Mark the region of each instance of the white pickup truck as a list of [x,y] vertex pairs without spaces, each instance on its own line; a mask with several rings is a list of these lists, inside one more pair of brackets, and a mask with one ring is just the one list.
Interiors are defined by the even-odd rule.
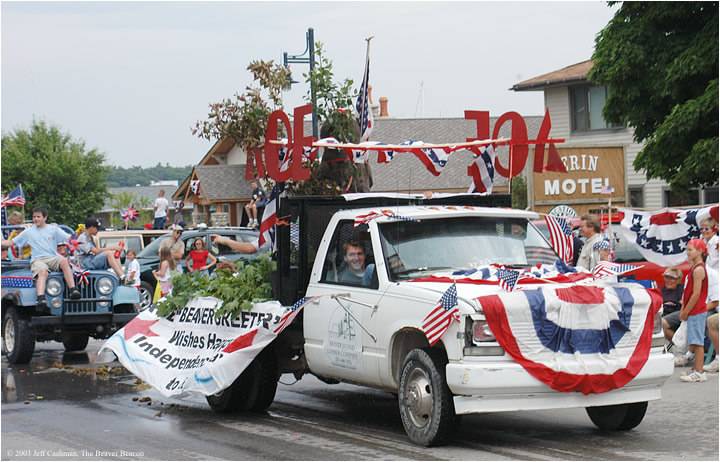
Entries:
[[[397,392],[401,417],[410,440],[422,446],[440,445],[451,439],[461,414],[585,407],[592,421],[603,430],[630,430],[644,418],[648,401],[660,399],[662,385],[673,372],[672,356],[664,353],[660,314],[649,292],[637,284],[605,284],[606,288],[586,289],[596,294],[601,290],[635,294],[635,301],[625,301],[620,313],[608,323],[631,336],[638,332],[635,343],[627,344],[613,332],[607,337],[616,349],[604,352],[602,363],[618,363],[606,374],[596,372],[591,364],[561,365],[568,352],[554,354],[550,345],[531,346],[539,356],[541,374],[529,372],[534,365],[503,348],[485,312],[481,297],[497,295],[499,300],[511,294],[522,298],[524,293],[593,286],[592,281],[550,284],[544,279],[519,284],[512,294],[501,289],[493,272],[496,264],[518,269],[551,265],[558,259],[547,241],[528,221],[538,219],[537,213],[504,208],[508,197],[467,195],[427,200],[413,196],[394,198],[364,195],[353,201],[345,198],[286,198],[278,215],[284,222],[299,224],[299,238],[291,226],[279,226],[278,273],[273,282],[277,297],[287,306],[299,298],[323,295],[306,306],[301,317],[263,352],[229,389],[207,399],[214,410],[263,409],[272,403],[279,373],[293,372],[298,377],[310,372],[328,383],[344,382]],[[431,346],[423,329],[423,321],[436,305],[456,279],[458,313],[438,342]],[[594,378],[602,382],[611,376],[619,380],[618,386],[588,392],[580,385]],[[583,308],[562,307],[558,310],[615,312],[607,302]],[[535,311],[513,303],[514,317],[535,316]],[[366,270],[349,283],[347,266]],[[538,379],[543,373],[554,377],[555,384]],[[577,382],[576,389],[564,388],[569,377]],[[568,357],[582,357],[583,351],[573,351]],[[587,352],[590,360],[603,353]],[[555,280],[571,281],[560,274]]]

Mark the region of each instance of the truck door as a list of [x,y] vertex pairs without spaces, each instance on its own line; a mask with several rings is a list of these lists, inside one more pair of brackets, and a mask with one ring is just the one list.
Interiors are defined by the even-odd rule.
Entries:
[[376,321],[375,308],[381,297],[375,265],[375,254],[367,224],[362,224],[355,228],[353,220],[339,221],[326,253],[321,276],[318,282],[308,286],[308,295],[326,294],[306,307],[304,316],[305,352],[310,368],[315,374],[366,384],[380,384],[378,366]]

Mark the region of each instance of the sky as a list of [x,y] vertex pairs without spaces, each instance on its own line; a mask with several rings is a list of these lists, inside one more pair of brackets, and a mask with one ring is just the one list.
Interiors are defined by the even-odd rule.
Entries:
[[[372,37],[370,52],[370,82],[375,102],[387,96],[389,116],[401,118],[430,117],[464,117],[464,110],[486,110],[494,117],[513,110],[524,116],[544,114],[543,92],[513,92],[508,89],[517,83],[591,58],[597,33],[609,22],[617,8],[598,1],[530,2],[431,2],[427,1],[375,2],[228,2],[0,2],[1,53],[0,126],[4,135],[30,127],[34,118],[56,126],[87,146],[105,153],[108,164],[121,167],[162,165],[183,166],[198,163],[213,144],[190,133],[196,121],[206,119],[209,105],[242,92],[253,80],[246,66],[255,58],[282,63],[283,51],[295,56],[305,52],[307,28],[314,28],[315,42],[322,42],[338,82],[350,77],[358,88],[364,69],[367,37]],[[283,94],[285,111],[304,104],[309,88],[301,74],[308,71],[308,64],[291,64],[294,79],[300,82]]]

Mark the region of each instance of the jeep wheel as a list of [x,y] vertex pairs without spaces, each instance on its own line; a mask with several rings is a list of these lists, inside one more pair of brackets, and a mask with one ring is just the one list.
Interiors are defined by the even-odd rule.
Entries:
[[63,336],[63,344],[67,352],[80,351],[84,350],[87,346],[89,339],[88,334],[74,333],[65,333]]
[[28,363],[32,358],[35,346],[35,332],[29,320],[20,318],[15,306],[9,306],[3,321],[3,340],[7,358],[10,363]]
[[401,373],[398,394],[399,405],[402,422],[408,436],[413,443],[423,446],[436,446],[446,443],[452,438],[454,429],[459,421],[455,414],[452,396],[445,379],[445,367],[447,360],[442,351],[435,349],[413,349],[407,356]]
[[642,422],[648,406],[648,402],[633,403],[607,406],[587,407],[586,412],[594,424],[601,430],[614,431],[625,431],[633,429]]
[[142,281],[140,285],[140,302],[139,311],[144,311],[151,306],[155,288],[150,284],[148,282]]
[[277,388],[278,368],[273,348],[267,348],[261,352],[238,378],[229,387],[214,395],[206,396],[207,402],[214,411],[220,413],[230,413],[242,411],[262,411],[268,408],[273,402]]

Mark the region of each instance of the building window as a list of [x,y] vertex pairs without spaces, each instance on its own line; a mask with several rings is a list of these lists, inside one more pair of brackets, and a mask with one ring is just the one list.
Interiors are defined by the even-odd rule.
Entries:
[[718,187],[712,187],[708,188],[705,188],[704,191],[704,204],[714,204],[719,202],[719,200]]
[[687,192],[687,194],[681,195],[675,194],[669,189],[665,189],[663,192],[663,201],[664,207],[670,207],[687,206],[696,205],[700,204],[700,192],[698,189],[694,189]]
[[644,202],[643,187],[637,188],[629,188],[630,206],[636,208],[644,208]]
[[620,128],[624,125],[610,123],[605,121],[602,115],[602,110],[609,95],[608,87],[604,86],[570,86],[571,98],[573,132],[582,132],[612,128]]

